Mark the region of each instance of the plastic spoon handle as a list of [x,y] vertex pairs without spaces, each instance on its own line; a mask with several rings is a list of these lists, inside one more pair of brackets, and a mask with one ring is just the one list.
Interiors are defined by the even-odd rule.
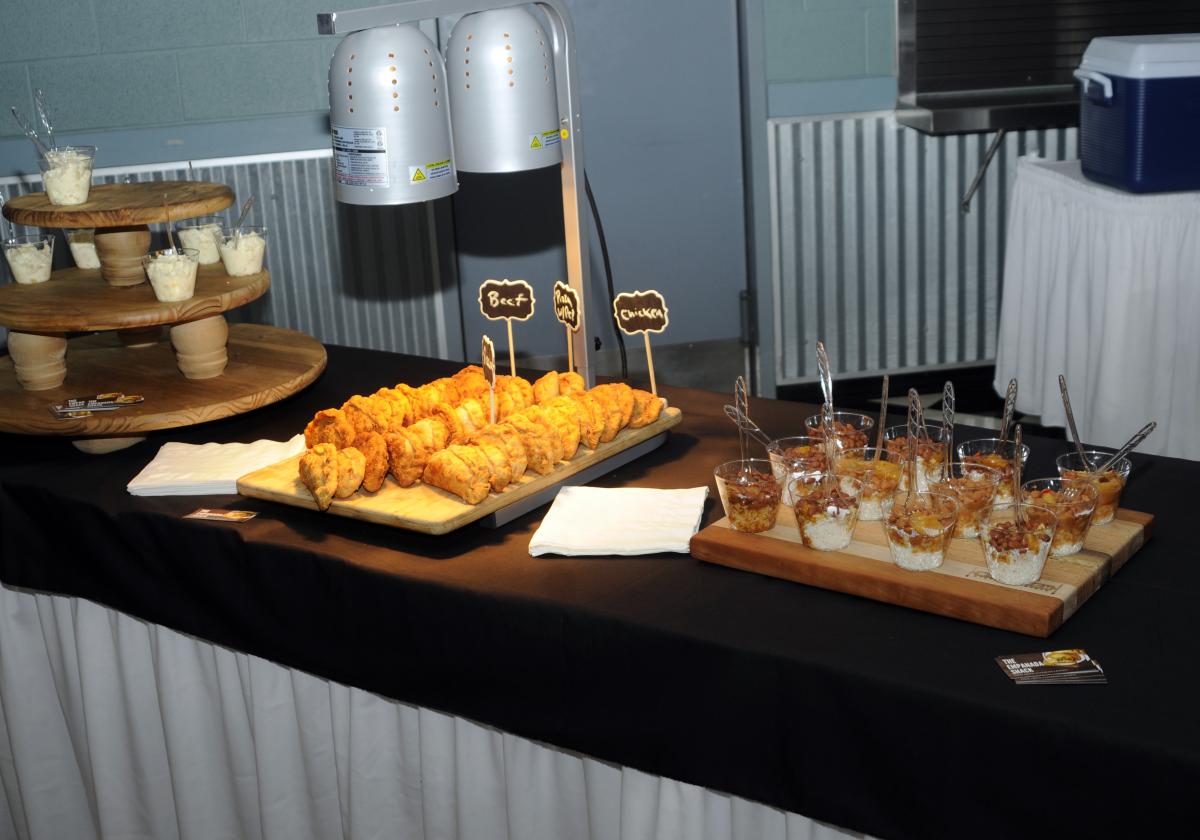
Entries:
[[1123,446],[1103,464],[1092,473],[1096,474],[1100,474],[1104,472],[1112,465],[1131,452],[1147,438],[1155,429],[1157,425],[1156,421],[1151,421],[1140,430]]
[[1015,407],[1018,391],[1018,385],[1017,380],[1014,376],[1008,384],[1005,398],[1000,435],[1000,440],[1005,442],[1008,438],[1008,434],[1015,412]]
[[771,439],[749,418],[744,416],[740,416],[734,405],[728,404],[724,406],[724,410],[728,417],[743,431],[751,435],[765,447],[771,443]]
[[173,227],[171,219],[167,195],[163,194],[163,207],[166,218],[165,226],[169,244],[172,251],[177,251],[177,247],[173,235]]
[[49,117],[45,102],[44,92],[39,88],[35,92],[34,102],[36,111],[42,125],[45,129],[47,133],[49,146],[52,150],[57,148],[54,138],[54,132],[52,123]]
[[1015,452],[1013,460],[1012,480],[1013,484],[1012,490],[1015,519],[1018,527],[1023,527],[1023,521],[1021,513],[1021,484],[1022,462],[1021,455],[1022,439],[1021,426],[1017,424],[1014,431],[1014,448]]
[[255,195],[251,195],[243,205],[235,227],[235,229],[240,230],[249,212],[255,203],[256,199]]
[[884,436],[887,412],[887,406],[889,386],[889,377],[886,373],[883,377],[882,387],[881,404],[876,441],[876,451],[874,460],[880,460],[884,444]]
[[[953,461],[953,445],[955,414],[955,390],[952,382],[948,381],[944,384],[942,407],[946,452],[945,463],[948,467]],[[948,471],[947,478],[951,477]]]
[[829,360],[824,345],[822,341],[816,341],[816,352],[818,364],[818,370],[820,382],[825,402],[832,408],[833,404],[832,380]]
[[14,106],[10,106],[10,110],[20,127],[27,137],[34,145],[39,155],[42,159],[46,159],[47,154],[47,150],[41,141],[36,130],[32,127],[21,113]]
[[915,388],[910,388],[908,392],[908,410],[906,431],[907,457],[906,471],[908,480],[908,487],[904,509],[906,513],[911,509],[914,495],[918,492],[917,475],[917,462],[918,456],[917,435],[919,426],[918,417],[922,412],[919,395]]
[[1060,374],[1058,380],[1063,404],[1071,436],[1082,465],[1086,466],[1088,462],[1077,427],[1070,401],[1065,375]]

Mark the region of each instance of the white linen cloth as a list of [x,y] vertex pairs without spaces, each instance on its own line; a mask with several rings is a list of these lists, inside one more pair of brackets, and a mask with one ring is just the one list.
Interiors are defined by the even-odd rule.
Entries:
[[562,751],[441,713],[392,701],[208,643],[80,599],[0,588],[0,839],[7,840],[92,840],[130,838],[161,840],[355,840],[369,838],[452,840],[839,840],[860,836],[756,803]]
[[637,555],[664,552],[688,553],[690,539],[698,529],[707,493],[706,487],[671,490],[647,488],[600,488],[584,486],[568,486],[560,490],[540,526],[531,538],[529,549],[531,557],[550,553],[575,556],[604,555]]
[[138,496],[236,494],[236,481],[242,476],[306,451],[304,436],[299,434],[287,441],[260,440],[250,444],[234,443],[208,443],[199,445],[170,442],[162,445],[154,459],[127,484],[128,493]]
[[1066,425],[1056,377],[1065,373],[1081,436],[1088,444],[1114,447],[1122,444],[1149,420],[1158,420],[1158,428],[1138,451],[1200,460],[1200,323],[1200,192],[1135,195],[1086,181],[1077,161],[1051,162],[1025,157],[1019,161],[1009,212],[995,381],[996,393],[1002,394],[1010,377],[1019,378],[1018,410],[1039,415],[1046,426]]

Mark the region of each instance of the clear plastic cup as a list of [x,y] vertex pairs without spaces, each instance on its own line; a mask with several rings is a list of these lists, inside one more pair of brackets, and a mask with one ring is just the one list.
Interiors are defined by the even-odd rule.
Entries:
[[901,568],[917,571],[933,570],[941,566],[957,520],[958,504],[953,497],[940,493],[898,491],[886,506],[885,528],[889,549],[894,563]]
[[790,488],[796,520],[803,544],[807,547],[825,551],[845,548],[851,542],[859,514],[863,482],[856,478],[823,471],[804,473],[792,480]]
[[49,234],[42,234],[15,237],[2,241],[5,258],[13,278],[18,284],[35,284],[47,281],[51,278],[53,258],[54,236]]
[[51,204],[66,206],[84,204],[88,199],[96,150],[96,146],[62,146],[55,149],[47,150],[46,155],[39,159],[46,195]]
[[187,300],[193,297],[198,269],[198,255],[195,249],[180,248],[154,251],[143,257],[143,265],[157,299],[162,302],[175,302]]
[[[997,504],[1010,503],[1013,499],[1013,460],[1015,453],[1015,443],[1011,440],[1002,441],[997,438],[986,438],[961,442],[956,448],[957,461],[974,463],[997,470],[1000,475],[996,498]],[[1022,466],[1027,462],[1030,452],[1029,447],[1022,443]]]
[[[875,425],[875,420],[867,415],[853,412],[835,411],[833,415],[834,435],[838,441],[839,448],[846,450],[864,447],[870,443],[870,434]],[[805,418],[805,428],[809,436],[820,439],[823,435],[821,426],[823,417],[818,413]]]
[[1077,452],[1064,453],[1055,459],[1060,477],[1076,479],[1086,478],[1095,484],[1099,497],[1097,507],[1093,515],[1092,525],[1102,525],[1112,521],[1119,506],[1122,492],[1133,465],[1128,458],[1120,459],[1101,475],[1093,475],[1089,471],[1101,467],[1115,452],[1090,449],[1084,452],[1087,462],[1083,462]]
[[754,533],[770,530],[775,524],[782,496],[783,486],[771,462],[765,459],[745,459],[723,463],[714,470],[715,482],[727,517],[735,530]]
[[94,270],[100,268],[100,262],[95,244],[95,228],[83,228],[63,230],[73,260],[78,268]]
[[793,502],[790,489],[791,480],[803,473],[827,470],[829,466],[824,444],[805,435],[781,438],[771,441],[766,448],[768,457],[784,490],[784,503],[791,506]]
[[267,228],[259,226],[244,226],[240,228],[223,228],[215,235],[220,256],[227,274],[231,276],[246,276],[258,273],[262,270],[265,254]]
[[221,257],[218,247],[218,238],[221,233],[223,221],[220,217],[209,216],[189,220],[176,226],[175,233],[181,247],[195,249],[198,253],[200,266],[221,263]]
[[[1040,579],[1053,539],[1057,521],[1054,509],[1022,501],[1014,504],[996,505],[984,522],[980,537],[989,574],[997,582],[1013,585],[1030,584]],[[1020,522],[1015,518],[1018,506],[1021,514]]]
[[[946,459],[946,431],[941,422],[926,422],[927,436],[919,437],[917,443],[917,491],[928,492],[930,480],[936,477]],[[907,425],[890,426],[884,431],[885,445],[890,459],[901,465],[900,490],[908,490],[908,478],[906,465],[908,454]]]
[[1055,510],[1057,522],[1050,550],[1051,556],[1067,556],[1078,553],[1083,549],[1087,533],[1099,500],[1099,494],[1094,484],[1086,479],[1043,478],[1025,482],[1022,486],[1022,497],[1024,501]]
[[884,507],[898,489],[901,476],[901,468],[899,463],[889,460],[885,451],[876,461],[877,448],[873,447],[862,447],[844,451],[838,455],[835,465],[835,470],[839,476],[849,476],[857,479],[863,483],[859,506],[859,519],[863,521],[878,521],[884,519]]
[[952,496],[958,503],[959,509],[954,532],[955,537],[974,539],[979,536],[983,520],[990,512],[995,500],[1000,474],[996,470],[971,462],[956,462],[943,464],[939,476],[929,484],[932,491]]

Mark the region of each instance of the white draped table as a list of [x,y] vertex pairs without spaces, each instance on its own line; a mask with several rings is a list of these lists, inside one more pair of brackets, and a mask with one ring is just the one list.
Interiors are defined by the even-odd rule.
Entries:
[[1145,452],[1200,460],[1200,192],[1133,195],[1090,182],[1082,176],[1079,161],[1054,162],[1025,157],[1019,161],[1008,221],[995,385],[1001,395],[1011,377],[1019,378],[1019,411],[1040,415],[1045,426],[1066,426],[1057,377],[1065,373],[1081,435],[1089,445],[1120,446],[1148,420],[1158,420],[1158,429],[1139,449]]

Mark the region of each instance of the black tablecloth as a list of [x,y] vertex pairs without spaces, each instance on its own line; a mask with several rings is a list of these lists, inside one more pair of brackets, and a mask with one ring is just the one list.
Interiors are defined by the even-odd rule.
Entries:
[[[1195,706],[1200,638],[1194,624],[1200,569],[1186,528],[1200,470],[1193,462],[1138,456],[1124,504],[1157,514],[1154,539],[1054,636],[1045,641],[697,562],[681,554],[626,558],[531,558],[526,550],[541,510],[496,531],[473,525],[445,537],[429,537],[239,497],[134,498],[123,489],[166,439],[190,442],[284,439],[300,430],[315,410],[398,381],[420,382],[457,368],[451,363],[331,346],[328,372],[304,394],[254,413],[159,436],[123,452],[97,457],[79,453],[63,440],[0,436],[0,580],[10,585],[89,598],[136,616],[347,684],[491,724],[515,734],[886,837],[993,836],[1137,832],[1192,815],[1200,777],[1200,719]],[[721,410],[723,395],[665,388],[685,418],[663,447],[595,483],[653,487],[711,486],[712,466],[737,455],[736,437]],[[996,655],[1083,646],[1104,664],[1108,686],[1022,687],[1011,684],[992,660]],[[752,414],[769,433],[794,433],[811,408],[791,403],[755,401]],[[256,509],[260,517],[241,526],[179,517],[201,505]],[[1062,444],[1033,438],[1029,476],[1049,475]],[[714,492],[705,523],[721,516]]]

